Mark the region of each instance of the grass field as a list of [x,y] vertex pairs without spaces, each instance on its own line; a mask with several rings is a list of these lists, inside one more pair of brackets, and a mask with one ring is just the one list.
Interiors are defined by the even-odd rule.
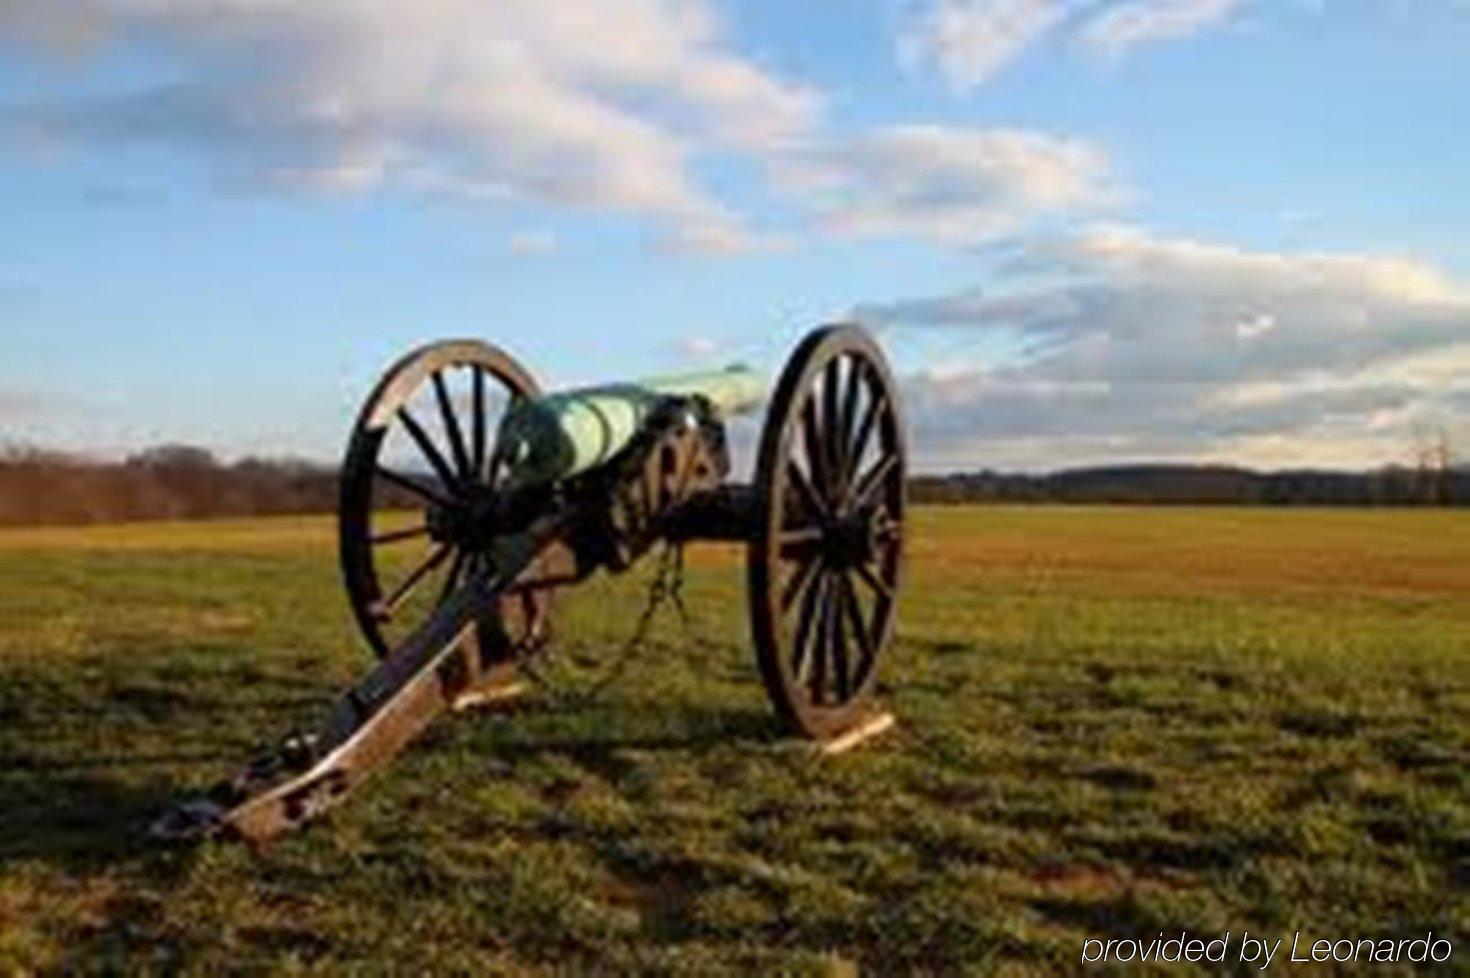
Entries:
[[[227,970],[507,973],[844,974],[1058,973],[1078,970],[1083,938],[1238,933],[1319,938],[1453,936],[1452,970],[1470,971],[1470,512],[1201,509],[956,508],[915,513],[898,643],[884,669],[897,729],[852,755],[823,760],[777,736],[752,666],[736,554],[712,549],[690,555],[692,634],[664,619],[652,646],[594,706],[571,707],[534,695],[512,712],[450,719],[324,822],[259,854],[225,843],[165,852],[142,843],[140,827],[183,788],[205,786],[323,703],[367,662],[347,622],[325,518],[0,533],[0,973],[57,970],[216,973]],[[585,648],[612,645],[639,603],[635,582],[597,584],[563,609],[559,633]]]

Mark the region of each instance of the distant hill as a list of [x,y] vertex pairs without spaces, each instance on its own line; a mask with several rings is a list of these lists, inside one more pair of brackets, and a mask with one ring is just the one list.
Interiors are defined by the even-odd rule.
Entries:
[[[149,519],[184,519],[334,511],[337,504],[337,473],[334,467],[297,459],[245,459],[227,464],[202,448],[166,444],[115,462],[28,448],[0,449],[0,525],[74,524]],[[1388,505],[1470,504],[1470,468],[1439,473],[1396,467],[1366,472],[1299,470],[1265,472],[1220,465],[1140,464],[1070,469],[1040,475],[988,471],[918,476],[910,481],[914,501],[942,503],[1027,502],[1150,504]]]
[[1022,474],[988,471],[917,477],[910,481],[913,499],[925,502],[1038,502],[1152,504],[1390,505],[1470,504],[1470,468],[1430,471],[1393,466],[1369,471],[1302,469],[1263,472],[1235,466],[1175,464],[1132,464],[1070,469],[1041,474]]

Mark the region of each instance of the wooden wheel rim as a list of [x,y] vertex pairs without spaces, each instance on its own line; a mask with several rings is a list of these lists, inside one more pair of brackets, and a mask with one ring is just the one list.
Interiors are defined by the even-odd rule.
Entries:
[[[875,686],[881,657],[893,633],[902,556],[906,449],[896,388],[883,354],[865,330],[839,324],[813,331],[797,348],[780,377],[762,434],[756,468],[756,533],[748,549],[747,564],[752,633],[763,681],[778,713],[794,730],[815,738],[833,737],[858,719]],[[810,498],[812,489],[836,516],[822,533],[792,523],[795,508],[813,515],[810,502],[793,508],[793,498]],[[844,441],[850,457],[823,454]],[[871,498],[876,507],[851,505],[858,494]],[[877,542],[852,544],[848,540],[868,535]],[[821,555],[800,549],[803,538]],[[861,589],[871,596],[863,608]],[[810,457],[815,444],[821,463]]]
[[[363,404],[350,437],[342,471],[339,508],[339,557],[344,581],[355,620],[374,652],[382,658],[393,647],[378,608],[385,597],[376,554],[379,548],[394,541],[395,534],[382,534],[376,542],[372,533],[371,518],[375,486],[393,481],[408,492],[413,484],[424,499],[445,494],[443,479],[437,486],[427,486],[404,473],[390,473],[400,478],[388,478],[380,465],[380,453],[399,413],[426,384],[439,385],[446,370],[470,369],[477,398],[470,419],[471,430],[455,429],[461,444],[441,446],[441,458],[429,462],[448,465],[454,475],[463,475],[462,464],[474,469],[472,479],[482,485],[494,479],[494,431],[486,431],[484,393],[494,381],[511,399],[537,396],[541,390],[532,376],[515,359],[495,346],[476,340],[452,340],[428,344],[406,354],[388,369]],[[544,622],[549,594],[521,595],[507,617],[523,628],[540,628]],[[478,558],[464,549],[450,548],[422,575],[429,579],[440,565],[448,565],[448,579],[474,571]],[[444,413],[457,415],[454,424],[462,423],[451,405],[443,404]],[[448,595],[441,594],[436,605]]]

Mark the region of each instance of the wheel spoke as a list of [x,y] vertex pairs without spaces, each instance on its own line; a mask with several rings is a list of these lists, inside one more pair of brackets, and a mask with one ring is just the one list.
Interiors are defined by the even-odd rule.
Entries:
[[387,619],[393,614],[419,582],[429,573],[440,565],[453,549],[449,544],[439,544],[436,549],[399,584],[389,596],[376,602],[372,612],[380,619]]
[[807,587],[802,601],[797,628],[794,638],[791,662],[791,673],[793,682],[798,685],[804,684],[811,668],[813,637],[813,626],[817,624],[818,605],[822,603],[822,599],[825,594],[827,579],[825,573],[820,572],[815,575],[813,583]]
[[828,498],[839,498],[845,491],[844,481],[846,446],[842,444],[840,436],[839,401],[840,357],[833,357],[827,364],[823,371],[822,404],[823,411],[822,426],[823,444],[830,484],[827,489],[834,495]]
[[375,468],[375,473],[388,481],[428,501],[447,506],[451,504],[447,497],[437,491],[423,485],[408,477],[378,464]]
[[778,535],[779,552],[782,557],[790,557],[808,554],[821,542],[825,534],[823,528],[816,526],[806,526],[782,530]]
[[844,603],[850,627],[862,658],[856,673],[861,676],[873,656],[872,637],[869,632],[856,592],[850,577],[845,577],[844,590]]
[[433,468],[447,491],[457,495],[458,481],[443,456],[434,445],[427,434],[405,406],[398,409],[397,413],[413,439]]
[[503,463],[503,457],[501,452],[497,450],[491,453],[489,466],[486,478],[487,480],[486,484],[490,487],[495,487],[499,479]]
[[452,405],[442,371],[436,371],[431,377],[440,412],[460,479],[465,486],[472,484],[474,475],[464,441],[463,432]]
[[427,535],[429,531],[427,526],[421,524],[416,526],[379,533],[370,536],[370,540],[373,545],[383,545],[417,538]]
[[821,440],[815,398],[809,396],[802,407],[802,427],[807,458],[815,484],[812,488],[819,489],[817,496],[823,501],[822,506],[826,508],[831,481],[828,475],[826,447]]
[[832,648],[839,701],[844,702],[850,699],[853,693],[853,682],[854,672],[849,654],[849,645],[846,633],[844,613],[851,591],[851,584],[846,574],[839,574],[837,578],[836,589],[837,593],[831,613],[833,618],[832,629],[834,638]]
[[841,469],[848,486],[855,474],[855,470],[860,461],[860,456],[852,454],[855,448],[853,436],[859,396],[864,385],[863,376],[866,366],[862,359],[854,357],[851,362],[839,417],[837,440],[842,449]]
[[486,432],[484,372],[478,367],[472,367],[472,458],[471,469],[474,479],[479,479],[484,469],[486,446]]
[[825,698],[825,688],[828,681],[827,673],[831,639],[833,584],[830,576],[824,574],[823,580],[824,584],[818,613],[820,617],[817,627],[817,633],[811,654],[813,659],[810,680],[808,687],[812,702],[817,705],[821,705]]
[[855,570],[868,586],[874,591],[876,596],[888,600],[893,599],[893,591],[891,587],[873,572],[872,568],[866,563],[859,563],[855,565]]
[[794,569],[789,576],[786,585],[780,597],[780,611],[783,616],[788,613],[799,595],[804,595],[822,562],[814,556]]
[[856,479],[858,469],[861,465],[867,446],[881,409],[886,406],[886,398],[880,389],[870,389],[870,395],[853,441],[849,461],[849,483]]
[[788,478],[797,488],[798,492],[811,515],[821,522],[826,522],[830,517],[829,510],[824,500],[820,497],[807,476],[791,458],[786,462]]
[[888,453],[878,463],[863,476],[852,495],[852,504],[854,508],[859,509],[871,502],[871,497],[881,485],[890,470],[894,468],[897,462],[896,454]]
[[[492,488],[496,486],[500,478],[502,470],[505,466],[505,458],[498,445],[491,449],[486,485]],[[512,392],[510,397],[504,408],[505,414],[509,414],[523,398],[519,392]]]
[[456,552],[441,589],[438,603],[443,604],[458,587],[458,580],[466,568],[466,563],[468,556],[467,551],[460,549]]

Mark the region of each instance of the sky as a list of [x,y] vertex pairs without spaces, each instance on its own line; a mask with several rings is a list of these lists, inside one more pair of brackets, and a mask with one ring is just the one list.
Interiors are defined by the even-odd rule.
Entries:
[[0,0],[0,441],[114,455],[169,440],[200,444],[222,453],[337,458],[361,397],[398,352],[432,338],[475,335],[506,347],[552,387],[745,361],[774,374],[803,332],[825,321],[854,318],[876,331],[896,364],[918,469],[1040,469],[1129,461],[1221,461],[1262,467],[1404,463],[1441,431],[1470,456],[1470,3],[1462,0],[589,0],[560,4],[536,0]]

